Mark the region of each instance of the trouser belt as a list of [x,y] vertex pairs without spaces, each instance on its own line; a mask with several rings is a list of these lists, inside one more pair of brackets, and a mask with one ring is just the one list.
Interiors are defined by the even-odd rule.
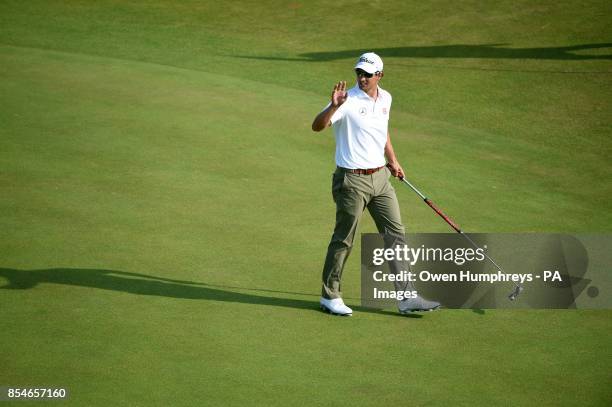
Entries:
[[353,173],[357,174],[368,175],[375,173],[385,167],[383,166],[380,167],[368,169],[350,169],[341,167],[337,167],[341,170],[345,172]]

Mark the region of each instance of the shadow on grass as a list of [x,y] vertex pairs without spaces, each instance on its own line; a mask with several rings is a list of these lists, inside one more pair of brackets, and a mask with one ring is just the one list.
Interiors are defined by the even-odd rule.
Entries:
[[[144,295],[174,298],[216,301],[275,306],[302,309],[319,310],[318,299],[306,300],[242,293],[218,288],[224,286],[212,285],[198,282],[170,279],[142,274],[112,270],[90,269],[59,268],[36,270],[23,270],[0,268],[0,276],[9,282],[0,289],[31,289],[42,283],[47,283],[86,287]],[[421,318],[420,314],[401,315],[395,312],[374,309],[357,306],[353,306],[353,310],[361,312],[395,315],[404,317]],[[231,288],[241,290],[281,293],[286,292],[263,289],[232,287]],[[290,293],[288,294],[305,295],[301,293]]]
[[425,58],[457,58],[506,59],[572,60],[612,60],[612,50],[607,50],[606,54],[581,54],[582,51],[596,50],[606,48],[612,48],[612,43],[595,43],[560,47],[513,48],[506,46],[509,44],[453,45],[394,47],[388,48],[358,49],[324,52],[312,52],[299,54],[299,58],[292,58],[245,56],[245,58],[277,60],[321,62],[343,59],[352,59],[364,52],[373,51],[384,57]]
[[[514,48],[508,47],[504,44],[422,46],[385,48],[359,49],[324,52],[311,52],[299,54],[295,57],[253,56],[236,56],[240,58],[277,61],[312,62],[323,62],[347,59],[353,60],[359,55],[367,51],[375,51],[384,58],[390,57],[411,58],[432,59],[436,58],[459,59],[506,59],[529,60],[559,60],[572,61],[595,60],[612,60],[612,51],[605,48],[612,48],[612,43],[596,43],[562,47]],[[394,62],[394,65],[407,66],[414,68],[429,68],[476,71],[518,72],[525,73],[587,74],[611,74],[612,70],[598,70],[532,69],[504,67],[461,66],[444,64],[429,64],[406,62]],[[596,53],[588,54],[593,49]]]

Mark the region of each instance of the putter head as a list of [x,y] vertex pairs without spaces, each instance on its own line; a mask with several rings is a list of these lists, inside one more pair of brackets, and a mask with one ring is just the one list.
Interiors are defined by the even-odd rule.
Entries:
[[523,287],[519,285],[517,285],[513,291],[508,297],[511,300],[509,301],[514,301],[523,290]]

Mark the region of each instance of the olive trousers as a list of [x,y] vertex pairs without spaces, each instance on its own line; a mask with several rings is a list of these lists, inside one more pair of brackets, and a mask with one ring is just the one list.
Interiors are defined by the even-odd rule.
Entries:
[[[405,244],[405,230],[401,220],[399,205],[394,189],[389,180],[391,173],[388,167],[382,169],[370,175],[352,173],[338,167],[332,177],[332,193],[336,206],[336,221],[334,231],[329,244],[322,274],[322,297],[328,299],[341,298],[341,280],[343,269],[352,249],[355,236],[359,221],[366,207],[374,220],[379,233],[384,235],[385,247],[392,247]],[[403,265],[393,262],[389,264],[393,274],[398,274]],[[396,283],[396,290],[411,289],[404,283]]]

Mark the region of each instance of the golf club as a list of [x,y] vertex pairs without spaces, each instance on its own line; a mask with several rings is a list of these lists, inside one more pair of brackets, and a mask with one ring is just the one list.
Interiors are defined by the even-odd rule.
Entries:
[[[503,272],[503,269],[474,242],[468,235],[464,233],[458,225],[438,208],[431,200],[424,195],[412,184],[405,178],[398,178],[404,183],[410,187],[413,191],[423,199],[426,204],[430,207],[442,218],[457,232],[466,238],[474,248],[481,250],[486,258],[499,270]],[[514,301],[522,291],[523,287],[514,281],[515,287],[508,297],[512,301]]]

